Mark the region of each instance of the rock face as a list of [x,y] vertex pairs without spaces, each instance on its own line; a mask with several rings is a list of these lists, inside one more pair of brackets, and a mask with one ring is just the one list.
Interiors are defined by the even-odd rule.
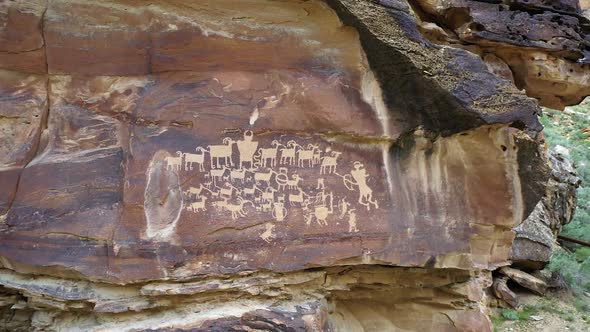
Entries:
[[548,182],[545,195],[541,201],[536,205],[534,210],[521,224],[514,228],[516,235],[513,244],[511,258],[515,265],[531,269],[542,269],[549,260],[556,240],[556,236],[561,230],[563,226],[571,221],[576,207],[576,190],[581,183],[581,179],[577,175],[576,170],[566,156],[558,151],[550,150],[548,154],[551,170],[551,176]]
[[[551,1],[529,0],[482,1],[457,0],[446,1],[426,0],[416,0],[416,6],[425,22],[423,29],[429,30],[431,38],[443,43],[466,48],[482,57],[491,69],[507,79],[513,79],[517,87],[526,90],[527,94],[538,99],[542,105],[553,108],[561,109],[568,105],[579,104],[590,92],[590,75],[588,71],[590,64],[590,21],[581,11],[588,8],[588,3],[582,2],[582,8],[577,0],[561,0]],[[434,29],[427,24],[432,21],[439,25]]]
[[[154,331],[159,330],[376,330],[489,331],[484,289],[492,285],[489,270],[509,264],[514,227],[534,211],[545,190],[549,174],[545,164],[537,104],[471,51],[431,42],[415,3],[391,1],[159,1],[148,4],[129,1],[13,1],[0,5],[0,130],[1,140],[0,197],[0,304],[6,329]],[[586,52],[565,42],[569,55]],[[546,93],[534,87],[531,95]]]

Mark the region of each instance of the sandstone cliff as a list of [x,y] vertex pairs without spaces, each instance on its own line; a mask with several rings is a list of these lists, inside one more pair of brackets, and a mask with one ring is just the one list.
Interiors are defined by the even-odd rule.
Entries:
[[533,212],[544,194],[550,176],[536,103],[558,107],[578,102],[588,91],[588,22],[577,2],[567,1],[551,8],[535,1],[475,2],[314,0],[308,1],[137,1],[35,0],[0,2],[0,231],[0,314],[5,329],[150,331],[154,330],[374,331],[378,330],[491,331],[486,306],[486,290],[492,283],[490,271],[509,264],[515,228]]

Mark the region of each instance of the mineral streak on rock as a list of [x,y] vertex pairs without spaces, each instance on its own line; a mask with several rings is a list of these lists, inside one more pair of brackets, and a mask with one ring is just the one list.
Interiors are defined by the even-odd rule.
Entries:
[[[52,0],[3,2],[0,6],[0,180],[0,267],[0,312],[12,328],[58,330],[312,330],[372,329],[439,330],[490,331],[484,289],[491,286],[490,270],[508,264],[515,226],[531,214],[544,193],[548,174],[544,159],[537,104],[506,78],[525,79],[499,54],[482,58],[464,49],[433,43],[425,35],[447,33],[447,27],[425,26],[410,4],[400,1],[236,1],[116,1]],[[565,59],[583,51],[566,42],[567,51],[547,53]],[[528,95],[546,94],[546,90],[529,85]],[[513,44],[511,52],[531,45]]]

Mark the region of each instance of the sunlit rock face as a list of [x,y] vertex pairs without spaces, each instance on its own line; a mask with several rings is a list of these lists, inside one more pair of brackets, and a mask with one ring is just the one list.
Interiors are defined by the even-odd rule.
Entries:
[[387,330],[489,330],[483,289],[491,285],[488,271],[508,263],[514,227],[529,215],[543,194],[547,175],[538,139],[537,105],[507,80],[492,73],[479,57],[461,49],[433,44],[419,32],[414,12],[404,3],[392,1],[217,1],[103,2],[51,0],[47,3],[17,2],[2,5],[0,40],[6,40],[0,51],[0,133],[0,161],[1,204],[0,235],[0,299],[29,318],[23,320],[36,329],[133,330],[199,329],[334,330],[371,330],[374,321]]

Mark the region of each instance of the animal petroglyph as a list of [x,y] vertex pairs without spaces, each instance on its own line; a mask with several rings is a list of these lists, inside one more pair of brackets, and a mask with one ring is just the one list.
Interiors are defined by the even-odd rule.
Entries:
[[196,150],[198,152],[200,151],[202,153],[198,154],[186,153],[181,153],[184,158],[185,169],[186,171],[193,170],[193,164],[195,163],[199,166],[199,171],[203,172],[204,171],[204,167],[203,165],[205,161],[205,151],[202,147],[197,147]]
[[194,212],[204,211],[207,210],[206,207],[205,203],[207,199],[207,197],[202,197],[201,201],[193,202],[186,207],[187,210]]
[[283,146],[276,140],[271,141],[272,148],[260,148],[258,154],[254,158],[258,157],[259,163],[262,167],[272,167],[276,166],[276,162],[279,146]]
[[[224,214],[233,221],[242,218],[272,218],[273,222],[292,222],[298,217],[308,226],[314,224],[321,226],[339,225],[338,220],[348,223],[348,232],[358,232],[357,213],[360,206],[365,207],[367,211],[380,208],[374,196],[366,167],[359,160],[352,163],[341,160],[341,152],[332,150],[331,145],[325,145],[307,142],[302,143],[293,138],[286,140],[274,139],[269,143],[263,144],[256,140],[252,131],[246,129],[241,138],[235,140],[226,136],[219,145],[197,146],[192,148],[196,153],[177,151],[175,156],[167,154],[161,159],[166,165],[165,170],[186,177],[186,187],[181,193],[187,201],[183,210],[204,220],[217,220],[211,213]],[[274,236],[275,226],[269,223],[261,239],[268,241]],[[348,191],[358,192],[358,197],[353,198],[346,196]],[[349,190],[335,188],[339,185]],[[301,212],[293,213],[296,209]]]
[[341,154],[342,153],[338,152],[332,151],[328,149],[327,148],[326,153],[331,153],[331,155],[326,155],[328,156],[321,157],[321,161],[320,174],[331,174],[336,171],[336,169],[338,158]]
[[165,158],[166,162],[166,166],[167,170],[180,170],[182,165],[182,158],[183,154],[180,150],[175,153],[179,156],[175,157],[169,156]]
[[294,141],[292,140],[287,143],[287,148],[284,148],[280,150],[281,154],[281,157],[279,163],[282,164],[287,164],[292,166],[295,163],[295,159],[297,147],[302,148]]
[[[311,144],[309,144],[306,149],[301,148],[298,152],[297,157],[297,166],[300,167],[304,167],[307,162],[307,167],[312,167],[317,164],[316,163],[316,159],[314,157],[318,153],[320,152],[320,148],[318,146]],[[319,162],[319,153],[318,156],[317,162]]]
[[233,141],[229,137],[223,138],[223,145],[212,145],[208,146],[208,150],[206,150],[210,155],[210,162],[212,168],[220,168],[220,161],[224,161],[224,166],[234,166],[232,158],[232,151]]

